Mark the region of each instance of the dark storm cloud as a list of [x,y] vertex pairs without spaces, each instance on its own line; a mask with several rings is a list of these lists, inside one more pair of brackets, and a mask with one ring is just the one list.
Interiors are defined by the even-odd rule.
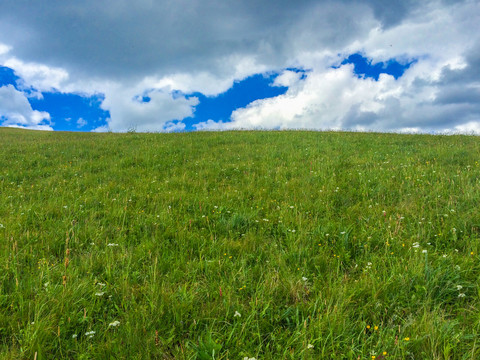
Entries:
[[269,64],[281,64],[299,44],[307,50],[320,45],[324,47],[344,45],[367,30],[362,27],[363,17],[371,11],[386,27],[400,22],[416,4],[412,1],[343,1],[286,0],[266,1],[234,1],[216,0],[204,1],[186,0],[164,1],[141,0],[133,2],[123,0],[49,1],[4,0],[0,4],[0,41],[13,46],[15,55],[26,61],[33,61],[64,68],[70,71],[108,78],[123,78],[131,76],[144,76],[154,72],[164,74],[174,71],[199,70],[211,70],[215,61],[231,54],[254,55]]

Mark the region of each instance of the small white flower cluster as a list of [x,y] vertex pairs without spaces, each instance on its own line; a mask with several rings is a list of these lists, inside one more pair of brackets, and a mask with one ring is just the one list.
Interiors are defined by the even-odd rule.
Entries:
[[256,360],[256,358],[252,357],[253,358],[245,357],[244,356],[243,360]]
[[120,246],[116,243],[110,243],[108,244],[107,245],[107,246],[112,247]]
[[[463,289],[463,286],[461,285],[456,285],[457,290],[459,291]],[[458,297],[461,298],[462,298],[466,296],[465,293],[459,293]]]
[[234,317],[241,317],[241,314],[237,311],[235,311]]
[[120,325],[120,322],[116,320],[109,324],[109,327],[116,327]]
[[86,336],[89,338],[92,338],[94,336],[95,332],[96,331],[88,331],[90,332],[86,332],[85,335]]

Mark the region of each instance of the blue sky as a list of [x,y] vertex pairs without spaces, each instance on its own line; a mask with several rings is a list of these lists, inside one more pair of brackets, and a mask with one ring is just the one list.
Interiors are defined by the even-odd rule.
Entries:
[[12,126],[30,129],[66,131],[190,131],[198,129],[218,130],[242,128],[335,130],[462,133],[480,133],[480,2],[468,0],[461,1],[427,0],[423,2],[390,1],[388,7],[375,0],[345,0],[334,2],[321,0],[245,2],[213,0],[168,3],[143,0],[133,3],[86,0],[81,3],[24,2],[5,0],[0,5],[0,126]]

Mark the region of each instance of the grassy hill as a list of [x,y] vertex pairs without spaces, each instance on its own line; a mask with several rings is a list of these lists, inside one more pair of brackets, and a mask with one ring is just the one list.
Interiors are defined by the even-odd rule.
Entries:
[[102,134],[35,132],[1,128],[0,139],[0,358],[51,359],[390,359],[480,359],[480,307],[480,141],[478,137],[319,132],[242,132],[159,134]]

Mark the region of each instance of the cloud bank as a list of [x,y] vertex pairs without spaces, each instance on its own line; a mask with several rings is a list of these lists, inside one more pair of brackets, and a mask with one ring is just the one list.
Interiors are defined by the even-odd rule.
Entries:
[[[260,73],[278,73],[273,85],[289,87],[286,93],[272,98],[259,99],[233,112],[229,121],[206,121],[193,125],[198,129],[264,128],[269,129],[342,129],[411,132],[480,132],[480,3],[474,0],[456,1],[381,1],[377,0],[307,1],[224,1],[217,0],[161,2],[142,0],[133,3],[109,0],[87,0],[79,3],[60,1],[29,2],[25,0],[5,0],[0,5],[0,64],[14,69],[23,82],[16,88],[104,95],[102,108],[110,112],[108,124],[96,130],[177,131],[185,128],[185,119],[194,117],[198,99],[193,93],[214,97],[228,90],[235,82]],[[399,79],[384,73],[376,80],[356,73],[354,64],[341,64],[349,55],[359,53],[374,63],[393,61],[412,64]],[[9,108],[9,117],[3,124],[30,127],[47,126],[48,114],[35,112],[19,100],[15,109]],[[4,119],[7,107],[0,96],[0,106]],[[20,97],[11,87],[3,92]]]

